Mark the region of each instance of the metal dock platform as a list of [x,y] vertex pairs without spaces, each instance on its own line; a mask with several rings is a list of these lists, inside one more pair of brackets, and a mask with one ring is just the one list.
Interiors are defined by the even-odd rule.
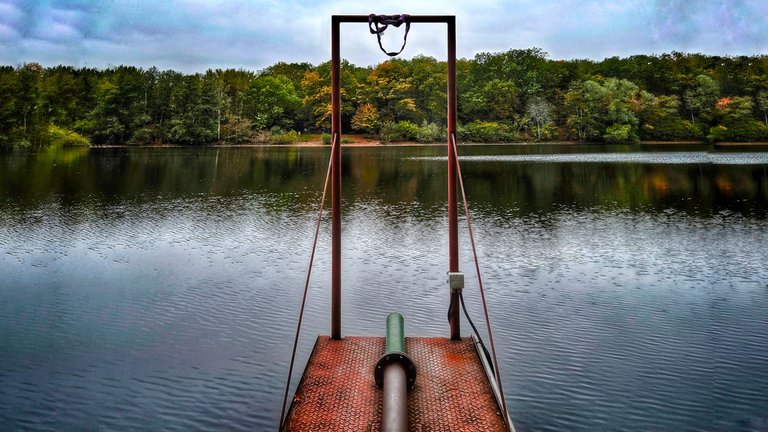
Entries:
[[[281,414],[280,430],[285,431],[352,431],[375,432],[383,431],[412,432],[474,431],[515,432],[506,410],[491,329],[458,158],[456,138],[457,123],[456,70],[456,18],[449,15],[371,15],[332,15],[331,20],[331,153],[321,199],[308,271],[299,314]],[[382,51],[391,57],[398,54],[384,50],[379,37],[386,27],[405,25],[403,48],[411,23],[444,24],[447,31],[447,110],[448,238],[447,283],[449,338],[423,337],[404,337],[403,316],[392,312],[387,319],[387,337],[341,337],[341,185],[342,177],[341,128],[340,32],[342,23],[368,23],[370,33],[376,34]],[[283,417],[291,382],[291,378],[326,195],[329,189],[331,197],[331,336],[319,336],[290,405],[287,416]],[[478,353],[479,340],[461,336],[460,311],[463,307],[464,276],[459,267],[457,192],[461,192],[492,355]],[[480,337],[468,314],[463,310],[478,339]],[[495,375],[490,368],[490,362],[497,364]]]
[[[293,399],[285,425],[285,431],[379,431],[381,427],[382,391],[376,387],[373,371],[380,356],[385,350],[385,337],[346,337],[340,340],[333,340],[326,336],[319,336]],[[406,337],[405,342],[407,351],[416,365],[418,376],[414,388],[408,392],[408,408],[409,430],[415,432],[440,431],[509,431],[503,418],[473,339],[466,337],[454,342],[445,338]]]

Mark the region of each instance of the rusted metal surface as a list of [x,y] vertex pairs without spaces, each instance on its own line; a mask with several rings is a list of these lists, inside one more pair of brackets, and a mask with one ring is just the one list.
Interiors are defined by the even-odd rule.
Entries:
[[332,22],[332,57],[331,61],[332,103],[332,138],[336,140],[336,144],[333,148],[331,158],[332,162],[332,255],[332,290],[331,313],[331,337],[335,339],[341,339],[341,184],[342,180],[341,175],[341,130],[340,67],[340,21],[334,16]]
[[[457,170],[455,154],[455,149],[451,141],[456,132],[457,123],[456,68],[456,44],[455,17],[449,17],[447,24],[447,67],[448,71],[447,84],[447,124],[448,158],[447,180],[448,184],[448,224],[449,246],[449,272],[459,272],[458,242],[458,215],[456,182],[457,184]],[[460,340],[460,314],[458,304],[458,293],[451,291],[450,296],[450,303],[453,307],[449,309],[450,336],[452,340]]]
[[[455,15],[409,15],[409,21],[412,23],[446,23],[451,20],[455,20]],[[369,15],[332,15],[332,19],[338,20],[339,22],[358,23],[368,23]]]
[[[377,389],[371,372],[385,346],[385,337],[346,337],[341,340],[334,340],[326,336],[319,336],[292,403],[286,422],[286,431],[379,431],[381,427],[382,390]],[[408,394],[409,430],[414,432],[445,431],[508,431],[503,420],[471,338],[452,341],[446,338],[406,338],[406,349],[419,369],[419,377],[414,387]]]
[[[408,19],[411,23],[443,23],[447,25],[447,63],[448,67],[447,88],[448,181],[449,227],[449,272],[459,272],[458,245],[458,214],[456,196],[456,164],[453,156],[454,150],[451,145],[451,137],[455,135],[457,126],[456,63],[456,25],[455,16],[447,15],[410,15]],[[331,312],[331,338],[341,339],[341,179],[341,145],[337,145],[331,156],[333,165],[332,176],[332,259]],[[341,143],[340,60],[340,28],[342,23],[368,23],[369,15],[332,15],[331,20],[331,125],[332,137]],[[460,317],[457,293],[451,293],[449,313],[450,337],[454,340],[460,339]]]

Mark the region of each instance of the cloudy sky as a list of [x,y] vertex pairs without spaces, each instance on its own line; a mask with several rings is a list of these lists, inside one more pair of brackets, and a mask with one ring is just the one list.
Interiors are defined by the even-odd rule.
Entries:
[[[0,64],[40,63],[46,66],[61,64],[98,67],[126,64],[145,67],[154,66],[190,72],[204,71],[209,68],[244,68],[257,71],[278,61],[319,63],[330,59],[330,15],[375,13],[452,14],[457,16],[458,56],[469,58],[482,51],[494,52],[517,48],[541,47],[554,59],[599,58],[680,51],[722,55],[768,54],[768,0],[602,0],[488,0],[446,1],[382,0],[374,2],[357,0],[0,0]],[[342,29],[342,56],[359,65],[376,64],[386,59],[364,24],[343,24]],[[404,56],[408,58],[418,54],[445,58],[445,25],[422,24],[412,26]],[[402,29],[392,29],[385,36],[385,47],[399,50]]]

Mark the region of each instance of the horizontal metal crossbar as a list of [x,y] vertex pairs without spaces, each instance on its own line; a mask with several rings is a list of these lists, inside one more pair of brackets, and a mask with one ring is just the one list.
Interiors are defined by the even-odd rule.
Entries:
[[[455,23],[455,16],[451,15],[409,15],[409,21],[412,23]],[[367,23],[370,15],[332,15],[332,23],[343,23],[345,22],[350,23],[360,22]]]

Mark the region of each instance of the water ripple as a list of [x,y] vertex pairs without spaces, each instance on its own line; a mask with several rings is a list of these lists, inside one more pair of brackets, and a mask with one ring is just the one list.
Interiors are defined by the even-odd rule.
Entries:
[[[460,161],[475,162],[522,162],[545,163],[632,163],[655,164],[705,164],[728,165],[753,165],[768,164],[768,153],[763,152],[757,153],[723,153],[701,152],[636,152],[632,153],[576,153],[554,154],[527,154],[460,156]],[[445,161],[446,157],[430,156],[412,157],[411,159],[415,160],[434,161]]]
[[[13,200],[0,200],[0,425],[10,430],[265,430],[274,428],[308,259],[318,192],[307,185],[304,192],[242,189],[230,194],[175,195],[152,192],[109,201],[94,195],[72,203],[64,195],[20,205]],[[768,404],[768,271],[763,252],[768,240],[768,218],[729,207],[702,213],[669,206],[635,208],[608,204],[592,208],[564,203],[542,209],[535,206],[542,194],[537,188],[528,202],[498,204],[502,191],[472,204],[475,231],[508,401],[519,431],[562,430],[681,430],[764,431]],[[415,185],[428,191],[394,198],[375,187],[354,189],[344,208],[343,247],[343,334],[383,335],[385,315],[395,310],[405,314],[407,333],[443,337],[447,331],[445,204],[428,199],[431,181]],[[316,333],[328,333],[330,228],[326,219],[322,227],[297,364],[307,360]],[[467,271],[466,301],[471,314],[479,324],[482,314],[464,222],[460,228],[460,266]],[[703,155],[682,153],[628,158],[640,163],[690,163]],[[710,163],[761,163],[760,155],[705,154]],[[544,156],[477,160],[552,161],[563,155]],[[595,161],[596,155],[567,156],[575,161]],[[722,183],[722,194],[739,184]]]

